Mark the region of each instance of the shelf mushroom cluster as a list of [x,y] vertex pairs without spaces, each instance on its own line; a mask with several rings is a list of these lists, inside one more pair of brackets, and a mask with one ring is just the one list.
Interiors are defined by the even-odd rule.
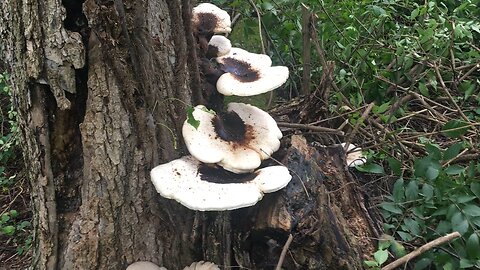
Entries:
[[[264,193],[275,192],[286,186],[292,178],[285,166],[274,166],[262,167],[262,161],[268,159],[279,148],[282,134],[275,121],[268,113],[252,105],[241,103],[229,103],[226,107],[208,104],[195,106],[184,124],[182,131],[184,140],[190,155],[155,167],[151,172],[151,179],[156,189],[163,197],[176,200],[190,209],[204,211],[220,211],[252,206],[262,198]],[[273,66],[270,56],[252,53],[239,48],[233,48],[230,41],[220,34],[231,32],[230,16],[226,12],[212,4],[204,3],[193,8],[192,23],[198,42],[202,62],[207,64],[209,69],[220,71],[213,81],[217,90],[223,101],[223,95],[250,96],[261,94],[278,88],[288,79],[289,71],[285,66]],[[208,108],[208,105],[217,108],[216,112]]]

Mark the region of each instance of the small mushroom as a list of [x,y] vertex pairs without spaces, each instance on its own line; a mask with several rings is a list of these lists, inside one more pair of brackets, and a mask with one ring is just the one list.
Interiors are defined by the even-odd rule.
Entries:
[[200,262],[195,262],[191,264],[191,265],[184,268],[183,270],[220,270],[220,268],[216,265],[214,263],[210,262],[198,261]]
[[231,22],[229,14],[225,11],[212,4],[208,3],[202,3],[193,8],[192,15],[192,21],[194,28],[199,34],[207,36],[212,35],[216,33],[227,33],[231,32]]
[[[354,144],[350,143],[345,151],[347,155],[346,160],[348,167],[354,167],[362,165],[366,163],[366,157],[362,154],[362,149],[355,146]],[[341,143],[342,147],[345,148],[346,144],[347,143]]]
[[125,269],[128,270],[167,270],[167,269],[163,267],[159,267],[159,266],[151,262],[147,261],[138,261],[136,262],[131,264]]
[[190,154],[202,162],[211,164],[216,163],[229,171],[236,173],[241,173],[250,172],[259,167],[262,160],[269,158],[272,153],[279,149],[282,135],[275,121],[269,114],[258,108],[249,104],[237,103],[230,103],[227,107],[227,112],[223,113],[216,113],[209,111],[202,105],[196,106],[193,112],[193,116],[199,123],[197,129],[186,120],[182,129],[185,142]]
[[151,171],[151,179],[157,191],[162,196],[166,198],[173,199],[190,209],[204,211],[214,211],[231,210],[244,207],[252,206],[262,198],[264,193],[274,192],[286,186],[291,179],[288,169],[283,166],[274,166],[262,168],[251,173],[241,174],[237,174],[227,171],[220,167],[215,165],[204,164],[191,156],[184,156],[184,157],[156,167]]
[[229,39],[223,36],[219,35],[213,35],[208,44],[208,49],[206,54],[207,58],[212,58],[221,57],[230,53],[232,47],[231,43]]
[[249,96],[261,94],[276,89],[285,83],[289,75],[289,71],[287,67],[283,66],[271,66],[272,62],[269,56],[260,54],[256,54],[237,48],[232,48],[229,54],[216,58],[217,62],[221,64],[221,69],[226,72],[218,80],[216,85],[219,92],[224,95]]

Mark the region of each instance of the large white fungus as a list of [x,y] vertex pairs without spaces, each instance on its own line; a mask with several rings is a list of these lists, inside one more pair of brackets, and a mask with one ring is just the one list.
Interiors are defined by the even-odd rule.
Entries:
[[244,207],[252,206],[262,198],[264,193],[274,192],[286,186],[291,179],[288,169],[283,166],[276,166],[266,167],[247,174],[235,174],[225,170],[217,166],[204,164],[191,156],[184,156],[184,157],[156,167],[151,171],[151,179],[157,191],[162,196],[166,198],[173,199],[190,209],[204,211],[214,211],[231,210]]
[[194,117],[199,123],[197,129],[186,120],[182,130],[185,142],[190,154],[202,162],[207,163],[215,163],[221,166],[225,169],[237,173],[241,173],[250,172],[259,167],[262,160],[269,158],[272,153],[279,149],[282,134],[273,118],[266,112],[252,105],[240,103],[230,103],[227,107],[227,113],[217,114],[209,111],[202,105],[196,106],[193,112]]
[[221,69],[227,73],[221,75],[216,84],[217,91],[223,95],[250,96],[265,93],[273,90],[279,87],[285,83],[289,76],[289,71],[287,67],[283,66],[272,66],[272,61],[268,55],[251,53],[239,48],[232,48],[230,53],[216,59],[221,66]]

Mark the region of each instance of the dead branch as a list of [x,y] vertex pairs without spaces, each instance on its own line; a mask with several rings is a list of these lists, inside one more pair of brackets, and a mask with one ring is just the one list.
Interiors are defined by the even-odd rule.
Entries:
[[282,250],[279,260],[275,269],[277,270],[281,270],[283,263],[285,257],[288,249],[293,239],[293,238],[292,234],[290,234]]
[[305,129],[319,132],[326,133],[331,133],[344,136],[344,132],[338,129],[334,129],[316,126],[314,126],[306,124],[293,123],[281,122],[277,122],[277,125],[280,127],[292,128],[297,129]]
[[436,239],[424,245],[410,253],[383,267],[382,270],[392,270],[408,262],[412,259],[424,253],[432,248],[453,240],[461,236],[459,232],[454,232],[452,233],[451,233]]

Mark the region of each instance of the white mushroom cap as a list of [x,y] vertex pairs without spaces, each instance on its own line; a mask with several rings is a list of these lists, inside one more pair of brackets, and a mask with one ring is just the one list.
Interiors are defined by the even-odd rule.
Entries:
[[231,41],[227,38],[223,36],[219,35],[213,35],[208,44],[208,49],[207,54],[208,58],[219,57],[229,54],[232,48]]
[[222,169],[221,167],[203,164],[192,156],[186,156],[179,159],[155,167],[151,172],[151,179],[157,191],[162,196],[166,198],[173,199],[190,209],[204,211],[212,211],[231,210],[244,207],[252,206],[263,197],[263,193],[267,193],[274,192],[286,186],[291,179],[288,169],[283,166],[274,166],[263,168],[251,173],[241,175],[232,173]]
[[230,59],[233,59],[237,61],[243,62],[248,64],[252,67],[258,69],[272,66],[272,61],[269,55],[252,53],[240,48],[233,47],[228,54],[217,58],[217,62],[224,65],[228,65],[231,61],[227,61]]
[[125,269],[128,270],[167,270],[167,269],[163,267],[159,267],[159,266],[151,262],[147,261],[138,261],[136,262],[131,264]]
[[222,94],[228,96],[234,95],[239,96],[250,96],[265,93],[273,90],[279,87],[285,83],[289,76],[289,71],[287,67],[283,66],[275,66],[261,69],[249,74],[245,73],[239,76],[231,72],[221,75],[216,84],[217,91]]
[[[350,143],[348,147],[345,152],[347,153],[346,160],[348,166],[351,167],[359,166],[365,164],[367,160],[365,156],[364,155],[363,156],[362,149],[355,146],[354,144]],[[346,143],[341,143],[342,147],[345,147]]]
[[275,89],[285,83],[289,75],[288,67],[280,66],[271,67],[272,63],[271,59],[268,55],[251,53],[245,50],[238,48],[232,48],[229,54],[216,58],[217,62],[221,64],[221,69],[226,72],[219,79],[216,85],[218,92],[224,95],[251,96],[267,92]]
[[213,263],[209,262],[199,261],[200,262],[195,262],[191,264],[191,265],[184,268],[183,270],[220,270],[220,268],[216,265]]
[[212,4],[208,3],[202,3],[193,8],[192,15],[192,21],[195,28],[201,33],[227,33],[231,32],[231,22],[229,14],[225,11]]
[[227,107],[227,113],[220,115],[208,112],[204,105],[200,105],[196,106],[193,112],[194,118],[200,122],[198,128],[194,127],[186,121],[183,126],[183,135],[185,142],[190,154],[202,162],[207,163],[216,163],[229,171],[236,173],[241,173],[250,172],[259,167],[262,160],[269,158],[272,153],[278,150],[282,134],[275,121],[269,114],[258,108],[249,104],[237,103],[230,103]]

